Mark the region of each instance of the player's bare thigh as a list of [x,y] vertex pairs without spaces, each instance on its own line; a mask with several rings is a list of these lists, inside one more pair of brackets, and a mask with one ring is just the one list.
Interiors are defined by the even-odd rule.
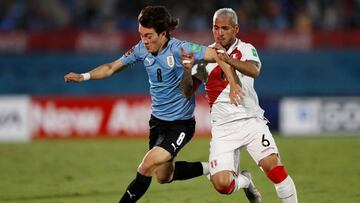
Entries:
[[279,164],[278,153],[278,149],[275,141],[265,121],[255,118],[250,120],[249,121],[248,129],[252,129],[249,134],[249,138],[251,138],[249,143],[247,143],[246,148],[250,155],[257,164],[262,167],[264,171],[268,171],[273,167]]

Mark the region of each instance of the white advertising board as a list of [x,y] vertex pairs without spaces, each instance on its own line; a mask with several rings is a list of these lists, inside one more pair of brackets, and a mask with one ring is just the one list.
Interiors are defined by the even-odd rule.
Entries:
[[29,112],[31,103],[29,96],[0,96],[0,141],[27,141],[31,139]]
[[360,135],[360,97],[316,97],[312,98],[285,98],[280,101],[280,110],[279,114],[280,118],[280,132],[284,135],[298,135],[315,134],[322,135],[341,133],[355,135]]

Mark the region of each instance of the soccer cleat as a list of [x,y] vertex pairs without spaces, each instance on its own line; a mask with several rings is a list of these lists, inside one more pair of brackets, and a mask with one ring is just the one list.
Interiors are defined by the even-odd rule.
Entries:
[[240,173],[250,180],[250,184],[249,184],[248,188],[244,188],[244,193],[245,191],[246,196],[250,202],[251,203],[261,203],[262,201],[261,195],[260,193],[256,188],[252,180],[252,177],[250,172],[245,170]]

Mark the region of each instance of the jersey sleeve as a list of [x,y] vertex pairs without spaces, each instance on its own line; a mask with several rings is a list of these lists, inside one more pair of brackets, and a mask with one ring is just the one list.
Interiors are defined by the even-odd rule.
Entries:
[[140,42],[134,46],[125,53],[120,59],[121,62],[126,66],[130,66],[135,63],[139,61],[140,59],[139,54],[140,56]]
[[187,54],[188,53],[194,53],[194,57],[195,63],[199,63],[197,62],[204,60],[205,53],[206,49],[206,46],[205,46],[198,44],[184,41],[181,45],[181,46]]
[[243,57],[245,61],[252,60],[250,61],[255,61],[259,63],[259,68],[261,68],[261,62],[259,57],[257,51],[253,45],[247,43],[245,46],[242,55],[243,53]]

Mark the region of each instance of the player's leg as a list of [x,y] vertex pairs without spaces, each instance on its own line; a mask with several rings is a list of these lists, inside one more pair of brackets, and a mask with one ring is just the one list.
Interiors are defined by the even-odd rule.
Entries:
[[210,160],[212,160],[210,163],[210,167],[211,181],[213,184],[215,189],[221,194],[229,195],[243,188],[247,197],[251,203],[261,203],[261,195],[257,190],[252,180],[252,178],[249,172],[245,171],[238,173],[239,159],[240,149],[239,149],[234,152],[223,153],[217,156],[213,156]]
[[[251,188],[251,192],[254,194],[250,200],[252,202],[261,202],[261,195],[256,189],[251,179],[251,176],[245,176],[243,173],[239,173],[240,153],[240,147],[245,144],[244,139],[242,139],[243,135],[237,131],[243,125],[241,121],[237,121],[225,124],[219,126],[215,125],[212,126],[212,139],[210,143],[210,153],[209,157],[210,167],[211,181],[218,192],[222,194],[230,194],[242,188],[245,189]],[[245,173],[248,175],[249,173]]]
[[203,165],[199,162],[174,162],[171,154],[166,150],[158,146],[154,146],[145,156],[143,160],[139,166],[137,174],[135,179],[131,182],[122,198],[121,197],[120,203],[130,203],[135,202],[142,197],[149,187],[151,182],[151,177],[154,172],[159,183],[168,183],[174,180],[183,180],[193,178],[198,176],[203,175]]
[[[157,119],[152,116],[149,122],[150,129],[149,140],[149,151],[144,157],[141,163],[138,168],[136,176],[128,186],[122,197],[118,203],[132,203],[137,201],[147,190],[151,183],[152,175],[157,165],[164,162],[171,160],[171,156],[169,152],[160,147],[155,147],[157,143],[161,141],[162,138],[159,136],[161,133],[161,124],[158,119]],[[157,155],[160,155],[159,159],[157,159]]]
[[134,180],[130,183],[121,199],[120,199],[119,203],[133,203],[140,199],[150,186],[152,175],[157,167],[158,166],[171,160],[171,156],[170,153],[160,147],[154,147],[145,155],[140,165],[139,165],[137,174]]
[[275,184],[275,188],[278,196],[282,201],[284,203],[297,203],[297,195],[295,185],[292,179],[287,173],[278,156],[278,150],[276,144],[270,131],[264,120],[258,119],[253,119],[251,125],[249,125],[249,129],[254,129],[254,133],[252,133],[253,141],[247,145],[247,149],[252,157],[263,170],[267,175],[271,181]]
[[297,194],[295,185],[292,179],[287,173],[284,166],[282,165],[281,164],[279,159],[277,155],[273,154],[267,157],[266,157],[259,161],[259,164],[267,175],[269,179],[273,182],[278,196],[282,201],[284,203],[296,203],[298,202],[297,198]]
[[171,181],[173,172],[174,170],[174,162],[172,158],[171,160],[160,165],[156,168],[155,173],[156,178],[158,183],[162,184],[167,183],[169,183]]
[[163,121],[152,116],[149,123],[150,125],[150,134],[149,147],[150,149],[139,166],[137,176],[128,187],[121,200],[120,203],[136,202],[146,191],[150,185],[151,181],[151,176],[155,173],[157,180],[161,183],[167,183],[173,180],[183,180],[199,176],[203,174],[203,165],[199,162],[195,162],[191,163],[187,162],[179,162],[173,163],[173,159],[177,154],[193,136],[195,128],[195,120],[191,119],[184,121],[172,121],[174,122]]
[[240,174],[236,175],[233,171],[220,171],[213,175],[212,174],[210,179],[216,191],[217,191],[221,194],[229,195],[230,194],[237,191],[242,188],[248,188],[250,184],[250,179],[242,174]]
[[160,184],[169,183],[176,180],[186,180],[194,178],[199,176],[204,175],[209,173],[208,164],[207,162],[196,162],[178,161],[174,161],[172,162],[168,162],[161,165],[157,167],[155,173],[157,180]]
[[200,176],[208,173],[208,163],[197,162],[175,161],[175,157],[186,144],[192,139],[195,129],[195,119],[190,119],[188,120],[169,122],[164,122],[161,126],[164,136],[160,135],[162,137],[161,141],[156,144],[170,153],[173,159],[171,161],[164,163],[160,165],[156,168],[156,176],[159,183],[167,183],[171,182],[175,180],[185,180]]

